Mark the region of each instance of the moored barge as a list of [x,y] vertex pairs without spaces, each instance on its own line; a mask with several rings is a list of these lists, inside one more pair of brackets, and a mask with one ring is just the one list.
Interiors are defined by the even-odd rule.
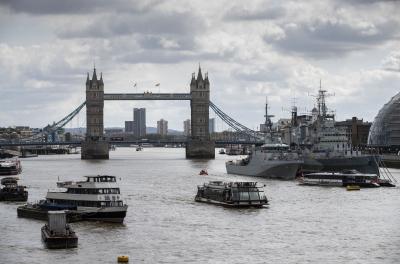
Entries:
[[75,233],[72,229],[66,222],[66,213],[63,211],[48,211],[48,223],[41,228],[41,232],[42,240],[45,244],[47,248],[51,249],[72,248],[76,248],[78,244],[78,238]]
[[198,191],[194,201],[226,206],[229,207],[262,207],[268,204],[268,200],[264,192],[263,188],[257,185],[257,182],[232,182],[212,181],[210,182],[198,187]]
[[356,185],[362,188],[371,188],[380,187],[379,183],[379,179],[378,175],[374,174],[369,174],[361,173],[355,170],[347,170],[340,172],[322,172],[305,174],[298,179],[301,185],[327,186],[336,187],[345,187],[349,186]]

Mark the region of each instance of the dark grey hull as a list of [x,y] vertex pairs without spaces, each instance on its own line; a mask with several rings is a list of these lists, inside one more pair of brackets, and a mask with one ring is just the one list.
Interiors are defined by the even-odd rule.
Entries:
[[68,235],[62,236],[52,235],[46,227],[45,225],[41,230],[42,240],[46,246],[47,248],[52,249],[75,248],[78,246],[78,238],[75,234],[74,232]]
[[274,161],[263,164],[257,165],[250,164],[243,166],[227,163],[226,165],[227,173],[231,174],[235,174],[248,176],[252,176],[266,178],[278,179],[287,180],[294,180],[299,167],[302,163],[300,161],[286,162],[272,162]]
[[315,172],[322,171],[329,171],[336,172],[348,169],[354,169],[362,173],[375,174],[379,175],[378,157],[371,155],[367,156],[345,157],[321,158],[304,158],[304,163],[302,166],[302,171],[305,173]]

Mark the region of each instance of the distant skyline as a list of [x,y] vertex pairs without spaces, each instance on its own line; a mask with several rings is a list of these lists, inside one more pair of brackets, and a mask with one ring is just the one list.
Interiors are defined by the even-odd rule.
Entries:
[[[42,127],[65,116],[85,100],[86,73],[93,71],[94,62],[98,73],[103,72],[105,92],[188,92],[192,72],[197,72],[200,62],[203,71],[209,74],[212,101],[226,113],[250,128],[255,129],[263,122],[265,99],[267,95],[271,114],[275,115],[274,122],[281,118],[289,118],[294,96],[300,113],[313,109],[315,98],[309,94],[316,94],[322,79],[322,88],[335,95],[327,99],[328,106],[336,112],[338,121],[356,116],[372,122],[381,107],[400,91],[400,1],[349,0],[273,1],[181,1],[139,0],[87,1],[71,0],[67,2],[48,0],[1,0],[0,5],[0,126],[27,125],[33,127]],[[147,124],[155,124],[162,118],[166,119],[170,128],[182,130],[183,121],[191,117],[189,102],[155,101],[105,102],[105,127],[124,127],[124,121],[132,119],[132,108],[146,108]],[[68,127],[76,127],[84,125],[86,115],[82,112]],[[226,128],[217,116],[216,131]],[[210,118],[216,117],[210,109]]]

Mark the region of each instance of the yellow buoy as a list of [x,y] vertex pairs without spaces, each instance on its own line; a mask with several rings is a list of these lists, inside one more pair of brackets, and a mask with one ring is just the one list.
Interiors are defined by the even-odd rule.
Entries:
[[117,262],[125,263],[129,262],[129,257],[127,256],[118,256],[117,260],[119,261]]
[[360,186],[356,185],[349,185],[346,187],[347,191],[360,190]]

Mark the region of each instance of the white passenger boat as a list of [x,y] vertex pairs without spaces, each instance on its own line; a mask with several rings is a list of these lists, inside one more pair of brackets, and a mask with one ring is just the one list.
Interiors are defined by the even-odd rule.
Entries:
[[200,202],[213,204],[225,206],[230,207],[262,207],[268,204],[268,200],[264,192],[263,187],[258,185],[257,182],[232,182],[212,181],[199,186],[198,187],[198,191],[195,198],[195,201]]
[[60,189],[65,187],[66,191],[58,191],[54,192],[50,191],[47,193],[45,202],[38,205],[43,209],[52,210],[68,209],[75,211],[82,216],[83,219],[88,220],[96,220],[112,222],[123,222],[124,218],[125,218],[128,206],[123,201],[115,176],[101,175],[96,176],[86,176],[86,181],[73,182],[69,181],[65,182],[58,182],[57,185]]
[[379,183],[379,179],[378,175],[374,174],[369,174],[361,173],[355,170],[347,170],[340,172],[326,172],[310,173],[298,178],[300,185],[328,186],[335,187],[344,187],[356,185],[365,188],[369,188],[380,187]]

